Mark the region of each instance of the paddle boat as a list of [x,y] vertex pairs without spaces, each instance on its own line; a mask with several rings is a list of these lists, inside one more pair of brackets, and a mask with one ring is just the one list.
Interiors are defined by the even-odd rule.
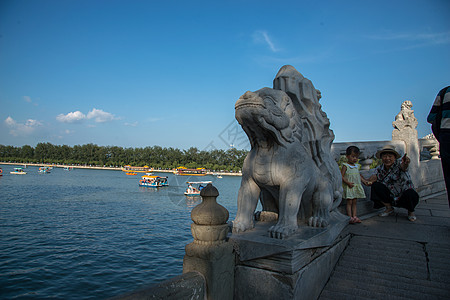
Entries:
[[160,182],[161,186],[166,186],[170,185],[168,183],[168,178],[167,176],[165,177],[159,177]]
[[38,171],[40,173],[50,173],[50,169],[51,168],[47,167],[43,166],[45,167],[40,167]]
[[63,170],[68,171],[74,170],[73,169],[73,167],[67,166],[63,168]]
[[127,172],[126,175],[133,176],[138,174],[135,172]]
[[139,182],[139,186],[148,187],[157,187],[168,186],[168,177],[163,177],[152,175],[145,175],[143,176],[142,176],[140,181]]
[[1,167],[0,170],[0,176],[4,175],[3,174],[2,175],[3,171]]
[[185,192],[184,191],[184,195],[189,196],[199,196],[201,191],[208,183],[212,183],[212,181],[199,181],[195,182],[187,182],[188,186]]
[[14,167],[14,171],[11,171],[10,174],[20,175],[24,175],[28,173],[24,171],[23,168],[19,167],[15,168]]

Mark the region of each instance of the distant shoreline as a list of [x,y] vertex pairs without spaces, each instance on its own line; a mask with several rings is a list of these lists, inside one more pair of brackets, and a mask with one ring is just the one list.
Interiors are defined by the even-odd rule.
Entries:
[[[47,166],[51,166],[61,168],[69,167],[73,168],[86,169],[107,170],[118,171],[122,171],[122,167],[104,167],[85,165],[70,165],[56,164],[34,163],[16,163],[4,162],[0,162],[0,165],[4,165],[27,166],[34,166],[38,167]],[[214,176],[218,175],[229,176],[241,176],[242,174],[243,173],[235,172],[207,172],[206,175],[210,175]],[[150,172],[163,173],[173,173],[173,171],[171,170],[153,170]]]
[[0,164],[6,165],[27,166],[34,166],[38,167],[45,166],[49,166],[61,168],[70,167],[72,168],[89,169],[112,170],[116,170],[120,171],[123,170],[119,167],[101,167],[95,166],[75,165],[64,165],[58,164],[38,163],[16,163],[4,162],[0,162]]

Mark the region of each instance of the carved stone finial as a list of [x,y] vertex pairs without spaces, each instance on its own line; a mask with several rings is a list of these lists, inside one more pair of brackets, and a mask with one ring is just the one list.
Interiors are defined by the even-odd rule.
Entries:
[[216,202],[219,192],[212,184],[208,184],[201,192],[202,202],[193,209],[191,213],[191,219],[195,222],[191,224],[191,231],[195,241],[185,246],[186,254],[183,261],[183,273],[194,271],[200,272],[205,277],[207,289],[206,299],[225,300],[232,300],[234,288],[234,262],[233,245],[227,242],[227,235],[229,231],[229,227],[227,223],[229,213],[227,209]]
[[219,194],[218,190],[210,183],[201,191],[202,200],[204,200],[191,211],[191,218],[194,223],[191,225],[191,229],[194,239],[194,243],[211,244],[221,243],[225,241],[229,229],[228,226],[227,221],[229,217],[229,213],[226,208],[216,202],[216,199]]
[[210,183],[208,183],[206,187],[201,190],[200,195],[201,195],[203,199],[203,197],[215,197],[219,196],[219,192],[218,192],[217,188],[216,188]]

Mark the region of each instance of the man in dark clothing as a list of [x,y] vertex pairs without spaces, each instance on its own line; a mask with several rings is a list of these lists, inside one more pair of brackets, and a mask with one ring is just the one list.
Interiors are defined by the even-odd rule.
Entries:
[[444,177],[445,182],[446,186],[449,205],[450,207],[450,137],[450,85],[441,90],[438,94],[436,98],[429,114],[426,121],[434,125],[432,127],[434,133],[440,144],[440,154]]

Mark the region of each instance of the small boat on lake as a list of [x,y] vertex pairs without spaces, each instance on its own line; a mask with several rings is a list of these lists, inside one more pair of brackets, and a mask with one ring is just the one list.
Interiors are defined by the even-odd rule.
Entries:
[[40,173],[44,173],[42,174],[49,173],[50,173],[50,168],[45,166],[44,167],[40,167],[38,171]]
[[0,176],[4,175],[3,174],[2,175],[3,171],[1,167],[0,170]]
[[127,172],[126,175],[133,176],[138,174],[135,172]]
[[73,170],[73,167],[72,167],[67,166],[63,168],[63,170],[68,171],[69,171]]
[[122,171],[129,173],[136,173],[138,172],[143,173],[147,173],[151,171],[153,169],[148,166],[140,167],[126,165],[122,167]]
[[203,188],[209,183],[212,183],[212,181],[199,181],[197,182],[187,182],[188,186],[185,192],[184,191],[184,195],[189,196],[200,196],[200,193]]
[[173,172],[175,175],[194,176],[205,176],[206,174],[206,169],[203,168],[189,169],[181,166],[173,171]]
[[10,174],[19,175],[24,175],[28,173],[24,171],[23,168],[19,167],[15,168],[14,167],[14,171],[11,171]]
[[142,176],[140,181],[139,182],[139,186],[146,187],[152,187],[156,188],[159,187],[168,186],[168,177],[163,177],[152,175],[145,175],[143,176]]

